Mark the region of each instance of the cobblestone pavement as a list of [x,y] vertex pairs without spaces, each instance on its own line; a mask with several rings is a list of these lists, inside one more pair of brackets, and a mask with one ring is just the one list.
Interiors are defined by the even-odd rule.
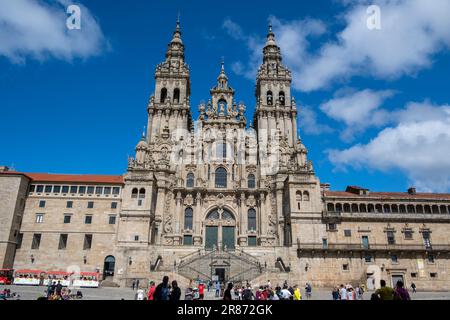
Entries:
[[[81,290],[83,294],[83,300],[133,300],[135,296],[135,292],[130,288],[82,288]],[[45,295],[46,287],[24,286],[8,286],[11,292],[19,294],[21,300],[35,300],[39,297]],[[413,300],[450,300],[450,292],[418,292],[414,294],[410,293]],[[311,300],[331,300],[331,289],[324,289],[314,289]],[[216,300],[214,289],[209,292],[205,291],[205,300]],[[369,299],[372,292],[364,293],[364,299]],[[0,292],[4,287],[0,286]],[[302,296],[305,297],[304,292],[302,292]],[[184,290],[182,287],[182,291],[184,294]]]

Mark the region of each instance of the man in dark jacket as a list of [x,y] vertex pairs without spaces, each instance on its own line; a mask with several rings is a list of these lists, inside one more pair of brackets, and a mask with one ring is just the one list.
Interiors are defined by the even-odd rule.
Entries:
[[162,282],[156,287],[154,295],[154,300],[163,300],[161,301],[169,300],[169,278],[168,276],[164,276]]
[[177,281],[173,280],[175,281],[172,281],[172,289],[169,296],[169,300],[172,301],[179,301],[181,296],[181,290],[178,286]]

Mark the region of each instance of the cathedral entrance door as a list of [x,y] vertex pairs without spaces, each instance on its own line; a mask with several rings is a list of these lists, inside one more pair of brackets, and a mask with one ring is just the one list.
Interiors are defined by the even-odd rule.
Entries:
[[215,246],[217,249],[218,243],[218,227],[216,226],[208,226],[206,227],[205,240],[205,248],[208,249],[213,249]]
[[217,209],[212,211],[207,215],[205,223],[205,248],[210,250],[216,248],[234,250],[236,241],[236,222],[234,217],[232,213],[225,209]]
[[216,268],[215,270],[215,274],[220,282],[225,282],[226,278],[225,280],[225,269],[223,268]]

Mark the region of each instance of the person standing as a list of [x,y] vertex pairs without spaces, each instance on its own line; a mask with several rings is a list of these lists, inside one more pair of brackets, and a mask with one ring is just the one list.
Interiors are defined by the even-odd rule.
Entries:
[[59,299],[61,296],[61,294],[63,286],[62,285],[60,281],[59,280],[56,286],[55,292]]
[[403,282],[399,280],[396,285],[394,299],[397,300],[411,300],[410,296],[408,292],[404,287],[404,283]]
[[287,286],[284,286],[282,290],[281,289],[282,300],[290,300],[292,296],[291,292],[289,291]]
[[156,300],[167,301],[169,298],[169,278],[168,276],[164,276],[162,282],[156,287],[154,295],[154,300]]
[[143,289],[139,287],[137,287],[136,296],[135,300],[143,301],[145,296],[145,293]]
[[339,291],[338,287],[334,287],[332,291],[332,296],[333,300],[339,300]]
[[154,300],[155,286],[155,282],[151,281],[150,284],[150,286],[148,291],[148,295],[147,299],[150,300]]
[[136,281],[137,280],[133,279],[132,284],[132,289],[134,292],[136,285]]
[[224,291],[223,300],[230,301],[232,300],[231,290],[233,289],[233,285],[232,283],[228,283],[227,289]]
[[375,294],[379,296],[381,300],[393,300],[394,298],[394,289],[393,289],[390,287],[386,286],[386,284],[385,280],[380,280],[380,282],[381,288],[375,291]]
[[204,293],[205,285],[201,282],[198,287],[199,292],[199,296],[200,300],[203,300],[204,298]]
[[177,281],[173,280],[175,281],[172,281],[172,289],[169,296],[169,300],[172,301],[179,301],[181,296],[181,290],[178,286]]
[[414,293],[416,293],[416,287],[415,283],[412,283],[411,286],[413,294]]
[[343,286],[345,285],[341,284],[339,292],[339,299],[342,300],[347,300],[347,289]]
[[307,299],[310,299],[312,295],[312,285],[311,287],[310,283],[306,283],[306,287],[305,288]]
[[215,296],[216,298],[220,296],[220,282],[218,281],[216,281],[215,286]]

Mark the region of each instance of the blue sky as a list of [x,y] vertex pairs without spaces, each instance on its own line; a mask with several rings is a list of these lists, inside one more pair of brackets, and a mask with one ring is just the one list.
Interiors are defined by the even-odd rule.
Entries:
[[[110,1],[103,0],[74,1],[0,0],[0,62],[0,163],[28,172],[122,174],[146,123],[146,106],[154,87],[153,74],[155,66],[164,59],[165,50],[174,29],[177,13],[181,13],[182,38],[186,47],[186,58],[191,70],[191,107],[196,118],[200,101],[206,100],[219,72],[221,57],[225,59],[226,70],[238,99],[247,105],[247,119],[251,120],[254,107],[255,68],[261,63],[261,49],[270,19],[287,65],[294,73],[294,94],[301,109],[299,119],[300,133],[321,182],[329,182],[334,190],[344,189],[348,185],[361,185],[372,190],[401,191],[413,185],[424,191],[450,192],[450,92],[449,88],[450,46],[450,3],[444,0],[422,1],[291,1],[260,1],[227,1],[218,7],[210,1]],[[71,3],[80,4],[82,11],[82,30],[67,30],[65,8]],[[380,9],[381,29],[370,30],[365,22],[373,15],[366,9],[375,2]]]

